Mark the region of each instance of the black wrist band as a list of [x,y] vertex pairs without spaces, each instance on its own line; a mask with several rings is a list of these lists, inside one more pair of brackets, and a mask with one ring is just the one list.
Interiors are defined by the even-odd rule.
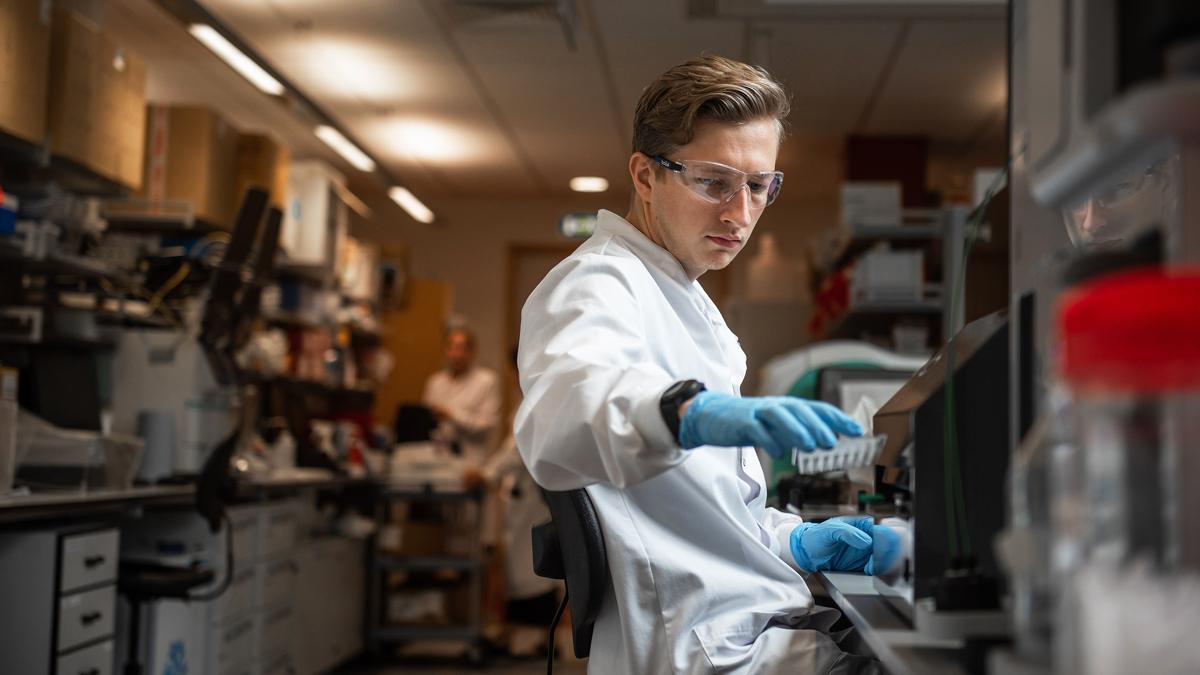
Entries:
[[660,399],[660,412],[673,438],[679,443],[680,426],[681,422],[678,409],[686,402],[701,392],[706,391],[705,385],[697,380],[684,380],[675,383],[666,390]]

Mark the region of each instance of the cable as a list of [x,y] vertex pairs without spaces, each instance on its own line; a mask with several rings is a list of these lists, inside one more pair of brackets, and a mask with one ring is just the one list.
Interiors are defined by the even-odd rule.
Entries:
[[[946,350],[947,356],[944,390],[944,422],[943,426],[944,484],[948,539],[952,558],[972,556],[973,552],[967,515],[958,444],[955,386],[956,357],[954,344],[956,335],[952,334],[948,337]],[[965,277],[970,254],[978,238],[986,210],[1003,182],[1007,180],[1012,160],[1010,158],[992,181],[976,209],[969,215],[965,224],[965,239],[962,260],[956,271],[957,275],[952,291],[950,314],[950,326],[955,328],[962,319],[960,307],[965,286]]]
[[223,512],[221,517],[226,530],[226,572],[225,577],[219,588],[204,594],[190,595],[187,600],[197,602],[208,602],[216,599],[223,595],[231,586],[234,576],[234,561],[232,524],[227,514]]
[[176,272],[153,294],[150,302],[152,311],[158,308],[167,295],[186,279],[192,269],[188,262],[184,261],[180,265]]
[[[135,284],[124,284],[124,288],[128,293],[138,296],[147,301],[148,307],[157,314],[173,328],[180,331],[184,331],[184,326],[176,315],[169,312],[169,308],[159,303],[157,307],[152,306],[153,296],[144,288]],[[99,281],[102,288],[107,292],[115,296],[122,295],[108,278],[101,277]],[[128,315],[122,311],[122,315]]]
[[564,596],[557,609],[549,628],[547,652],[547,675],[552,675],[555,656],[555,638],[556,630],[569,600],[569,592],[564,592]]
[[[228,244],[231,238],[228,233],[220,232],[212,232],[198,240],[196,244],[189,253],[189,257],[193,258],[197,260],[202,260],[203,254],[208,252],[207,249],[215,244]],[[221,254],[223,258],[223,250]]]

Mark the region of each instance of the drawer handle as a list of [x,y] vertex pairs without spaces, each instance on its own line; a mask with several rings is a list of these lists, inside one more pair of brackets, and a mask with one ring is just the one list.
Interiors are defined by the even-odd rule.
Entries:
[[90,556],[84,559],[84,567],[91,569],[104,563],[107,558],[103,555],[93,555],[95,556]]
[[81,623],[85,626],[91,625],[102,618],[102,613],[98,611],[93,611],[80,616]]
[[86,670],[80,671],[78,675],[100,675],[100,671],[97,667],[93,667]]

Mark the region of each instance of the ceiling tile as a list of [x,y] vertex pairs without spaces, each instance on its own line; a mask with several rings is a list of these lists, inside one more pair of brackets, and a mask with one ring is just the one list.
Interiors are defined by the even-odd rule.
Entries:
[[1007,61],[1007,31],[1003,19],[918,21],[914,23],[889,79],[880,93],[877,105],[862,131],[874,134],[923,134],[939,140],[966,141],[983,125],[1003,111],[1005,105]]

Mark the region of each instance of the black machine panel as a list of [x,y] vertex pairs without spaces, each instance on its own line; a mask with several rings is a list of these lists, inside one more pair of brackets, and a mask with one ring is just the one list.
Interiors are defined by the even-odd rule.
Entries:
[[1007,500],[1005,487],[1009,458],[1009,342],[1007,312],[997,312],[968,324],[955,339],[954,394],[961,484],[966,513],[966,538],[970,548],[954,554],[947,514],[951,510],[946,468],[950,464],[946,446],[945,389],[948,359],[945,347],[874,416],[874,432],[889,435],[879,461],[884,467],[880,488],[898,494],[911,520],[913,544],[911,568],[902,571],[916,598],[935,596],[948,571],[970,571],[997,584],[1000,577],[991,542],[1004,526]]

